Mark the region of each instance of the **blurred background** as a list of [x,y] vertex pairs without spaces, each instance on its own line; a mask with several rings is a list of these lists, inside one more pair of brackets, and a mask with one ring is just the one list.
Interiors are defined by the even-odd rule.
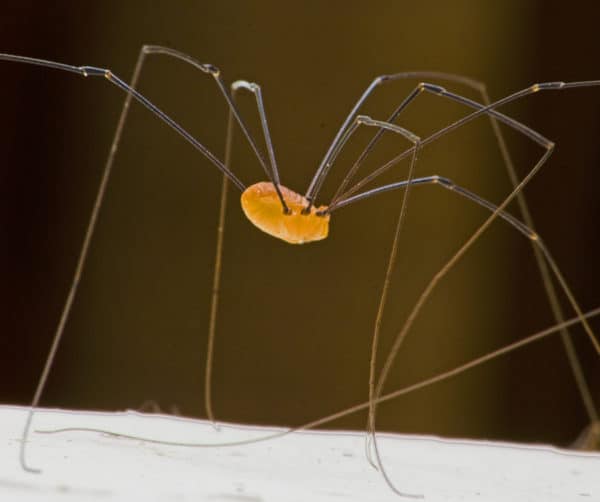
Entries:
[[[380,2],[115,2],[60,4],[49,10],[32,1],[6,2],[0,15],[0,51],[76,64],[107,67],[128,81],[142,43],[166,45],[218,66],[227,82],[242,78],[261,83],[283,183],[302,194],[346,114],[375,75],[411,70],[433,70],[462,74],[487,83],[491,97],[497,99],[539,81],[600,79],[595,6],[577,10],[558,1],[462,1],[448,3]],[[137,407],[152,399],[166,412],[174,406],[185,416],[205,417],[202,392],[221,175],[202,156],[140,106],[132,106],[84,275],[42,403],[46,406],[114,410]],[[222,287],[215,352],[214,410],[220,420],[261,424],[297,425],[366,400],[371,333],[402,193],[388,193],[334,213],[327,241],[294,247],[259,233],[243,216],[233,187],[227,216]],[[1,262],[0,402],[26,404],[32,398],[69,285],[124,95],[106,82],[25,65],[2,62],[0,201]],[[529,242],[503,222],[496,222],[439,286],[408,336],[385,390],[392,390],[435,374],[553,324]],[[569,444],[589,422],[557,336],[452,380],[379,407],[379,430],[451,436]],[[525,191],[536,225],[585,310],[600,306],[599,170],[600,88],[537,94],[502,109],[557,143],[556,152]],[[413,190],[383,327],[380,362],[423,287],[486,217],[486,211],[436,187]],[[180,62],[158,55],[148,59],[138,89],[222,158],[227,109],[212,80]],[[418,175],[440,174],[498,204],[511,189],[488,119],[481,118],[426,148],[419,159]],[[405,114],[400,124],[423,137],[468,113],[467,109],[425,94]],[[366,104],[363,112],[383,120],[418,82],[400,82],[381,87]],[[503,128],[520,177],[524,176],[544,151],[529,140]],[[324,186],[319,202],[326,203],[370,135],[363,131],[347,147]],[[588,381],[600,406],[600,361],[580,328],[572,330]],[[264,179],[259,163],[238,134],[232,168],[246,184]],[[402,139],[388,135],[364,168],[366,173],[408,146]],[[253,132],[261,137],[251,96],[243,96],[239,105]],[[355,414],[327,425],[331,428],[363,429],[366,414]],[[405,178],[407,162],[378,180],[382,183]],[[454,91],[480,100],[471,89],[441,82]]]

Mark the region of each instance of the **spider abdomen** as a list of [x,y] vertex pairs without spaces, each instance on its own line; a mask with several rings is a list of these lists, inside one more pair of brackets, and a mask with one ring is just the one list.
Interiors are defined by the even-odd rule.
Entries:
[[317,213],[326,209],[326,206],[315,207],[311,206],[310,211],[303,215],[303,210],[309,205],[307,199],[301,195],[281,185],[279,187],[282,195],[290,212],[285,214],[273,182],[260,182],[250,186],[242,193],[241,200],[242,209],[249,220],[263,232],[292,244],[302,244],[327,238],[330,214],[318,215]]

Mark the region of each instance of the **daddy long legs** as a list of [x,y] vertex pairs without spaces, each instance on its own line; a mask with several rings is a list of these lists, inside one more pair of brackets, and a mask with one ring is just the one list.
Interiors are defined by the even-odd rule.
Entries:
[[[553,313],[558,325],[565,320],[558,298],[559,294],[564,296],[570,309],[583,325],[596,351],[600,353],[599,345],[575,298],[545,245],[536,231],[521,191],[551,156],[555,144],[537,132],[498,111],[499,107],[540,91],[554,91],[600,85],[600,81],[552,82],[532,85],[491,104],[483,85],[463,77],[429,72],[412,72],[380,76],[373,80],[348,114],[317,169],[303,196],[282,185],[267,120],[260,85],[245,81],[237,81],[227,90],[218,68],[200,62],[182,53],[164,47],[146,46],[141,51],[131,83],[127,84],[109,70],[90,66],[79,67],[37,59],[3,54],[1,60],[31,64],[92,77],[102,77],[126,93],[126,99],[90,218],[74,276],[43,373],[31,404],[31,412],[25,425],[21,454],[22,466],[30,471],[26,461],[26,443],[34,411],[40,399],[74,301],[131,101],[138,101],[193,146],[224,175],[223,200],[220,216],[206,367],[205,394],[207,415],[214,420],[211,401],[212,360],[222,254],[225,199],[229,183],[242,192],[242,209],[253,224],[268,234],[291,243],[306,243],[327,237],[331,216],[339,209],[390,191],[401,191],[402,201],[378,310],[374,325],[369,386],[370,407],[368,428],[374,440],[377,401],[382,394],[384,384],[401,345],[422,308],[438,284],[495,219],[502,219],[531,242]],[[407,213],[409,194],[418,186],[444,188],[487,210],[490,216],[434,277],[422,294],[398,335],[378,375],[376,369],[379,335],[404,220]],[[160,53],[190,64],[214,80],[228,107],[230,116],[225,161],[221,160],[177,123],[135,89],[146,56]],[[483,115],[489,116],[514,189],[500,204],[494,204],[445,177],[436,174],[425,176],[416,173],[419,153],[431,143]],[[425,93],[461,104],[469,114],[423,139],[397,122],[404,110]],[[316,204],[322,186],[340,153],[357,131],[363,129],[374,129],[373,137],[343,179],[331,201],[325,205]],[[407,79],[421,81],[408,96],[401,100],[393,112],[382,120],[360,114],[361,107],[378,88],[395,81]],[[538,144],[543,153],[522,181],[517,178],[498,123],[502,123]],[[259,161],[268,181],[245,185],[231,167],[230,148],[234,125],[238,127]],[[384,135],[394,135],[411,146],[382,166],[353,183],[362,164]],[[243,90],[254,96],[267,154],[262,152],[242,117],[236,102],[237,94]],[[568,333],[564,330],[562,337],[591,422],[597,418],[595,408],[569,341]],[[406,179],[370,188],[366,185],[404,159],[408,159],[410,166]],[[479,103],[429,81],[449,82],[474,88],[482,96]],[[511,200],[518,200],[522,215],[519,219],[505,211]],[[374,452],[376,458],[376,442],[372,441]],[[385,473],[378,459],[378,467]]]

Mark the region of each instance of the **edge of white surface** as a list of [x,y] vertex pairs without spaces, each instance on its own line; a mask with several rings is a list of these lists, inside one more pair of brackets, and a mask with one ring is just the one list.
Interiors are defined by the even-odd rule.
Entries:
[[[44,470],[38,475],[22,471],[18,462],[19,440],[28,408],[13,406],[0,406],[0,500],[20,501],[95,500],[185,500],[222,502],[370,500],[379,501],[402,500],[389,489],[379,473],[369,466],[364,455],[364,433],[347,431],[301,431],[276,439],[250,445],[200,448],[166,446],[90,432],[70,432],[58,434],[32,433],[27,450],[29,464]],[[455,501],[600,501],[600,454],[558,449],[550,446],[450,439],[382,433],[377,435],[386,467],[397,487],[407,492],[423,494],[426,500]],[[51,409],[39,409],[34,417],[33,430],[72,427],[96,428],[118,433],[139,435],[161,440],[212,443],[263,437],[285,429],[221,423],[218,431],[207,421],[129,411],[114,413]]]

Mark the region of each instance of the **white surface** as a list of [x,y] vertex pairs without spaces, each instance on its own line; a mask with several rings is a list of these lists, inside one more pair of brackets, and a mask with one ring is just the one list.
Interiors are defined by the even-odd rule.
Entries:
[[[252,445],[222,448],[192,448],[164,446],[88,432],[73,432],[57,434],[32,433],[28,451],[29,465],[43,469],[41,475],[22,472],[18,462],[19,439],[27,410],[18,407],[0,406],[0,501],[191,501],[234,502],[285,501],[405,501],[390,491],[379,474],[367,462],[364,455],[364,435],[360,433],[298,432],[282,438]],[[388,472],[399,488],[407,492],[424,494],[427,501],[569,501],[600,502],[600,456],[542,447],[381,434],[379,442]],[[274,429],[227,425],[216,431],[206,422],[129,412],[116,414],[42,410],[34,418],[33,428],[92,427],[174,441],[219,442],[260,437],[272,433]]]

